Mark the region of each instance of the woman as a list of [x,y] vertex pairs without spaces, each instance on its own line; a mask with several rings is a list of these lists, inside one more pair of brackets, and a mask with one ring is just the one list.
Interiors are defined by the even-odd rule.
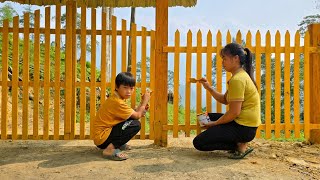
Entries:
[[232,77],[228,82],[228,90],[223,94],[218,92],[210,86],[209,82],[205,78],[201,78],[199,82],[202,83],[203,87],[219,102],[224,104],[229,105],[229,109],[225,114],[215,113],[209,113],[210,121],[205,126],[207,129],[196,137],[193,142],[195,148],[201,151],[226,150],[231,150],[232,153],[230,158],[235,159],[241,159],[253,151],[253,148],[248,148],[247,143],[253,140],[255,136],[257,128],[261,124],[260,113],[260,99],[254,79],[253,75],[252,56],[250,51],[248,48],[244,48],[240,45],[235,43],[230,43],[223,48],[220,53],[223,60],[223,66],[225,70],[232,73]]

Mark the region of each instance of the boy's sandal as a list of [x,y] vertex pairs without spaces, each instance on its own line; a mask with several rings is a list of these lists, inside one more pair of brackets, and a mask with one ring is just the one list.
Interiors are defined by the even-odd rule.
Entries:
[[130,150],[132,149],[130,145],[126,144],[123,145],[118,148],[123,151]]
[[122,153],[120,149],[115,149],[111,155],[102,155],[103,158],[116,161],[122,161],[127,159],[127,157],[122,157],[120,156]]
[[254,150],[253,148],[250,148],[245,151],[246,152],[234,151],[236,152],[232,154],[228,157],[231,159],[242,159]]

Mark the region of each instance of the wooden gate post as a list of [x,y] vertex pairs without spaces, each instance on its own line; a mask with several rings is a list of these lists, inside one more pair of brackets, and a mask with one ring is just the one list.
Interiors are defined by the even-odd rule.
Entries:
[[73,72],[74,74],[73,65],[73,42],[73,12],[73,8],[74,4],[73,0],[68,0],[66,3],[66,16],[67,14],[66,23],[66,44],[65,71],[65,105],[64,132],[64,139],[66,140],[73,139],[72,136],[72,127],[73,123],[72,122],[74,113],[73,108],[73,97],[74,99],[73,92],[74,94],[73,87],[74,86],[73,79]]
[[[320,84],[319,86],[320,78],[320,53],[318,52],[310,54],[310,73],[309,71],[310,77],[310,117],[310,123],[313,124],[320,124]],[[308,26],[308,28],[310,35],[310,46],[319,48],[320,44],[320,24],[312,24]],[[309,142],[314,143],[320,144],[320,129],[312,129],[310,132],[310,137]]]
[[168,0],[156,0],[156,32],[155,67],[155,82],[154,96],[151,98],[156,98],[155,105],[155,109],[154,132],[154,144],[162,146],[167,146],[167,131],[163,129],[163,125],[166,125],[168,121],[167,120],[168,116],[167,109],[167,97],[168,91],[167,93],[168,63],[168,53],[162,51],[164,47],[168,45]]

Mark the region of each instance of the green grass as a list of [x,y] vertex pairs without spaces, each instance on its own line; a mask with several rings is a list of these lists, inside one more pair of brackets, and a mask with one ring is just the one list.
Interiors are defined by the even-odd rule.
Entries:
[[[268,140],[283,142],[302,142],[306,140],[304,136],[304,132],[302,129],[300,132],[300,138],[295,138],[294,133],[292,130],[291,133],[290,138],[286,138],[285,135],[285,134],[282,130],[280,133],[280,138],[276,138],[275,135],[274,131],[273,130],[271,134],[272,138]],[[266,139],[265,132],[263,131],[261,131],[261,138]]]

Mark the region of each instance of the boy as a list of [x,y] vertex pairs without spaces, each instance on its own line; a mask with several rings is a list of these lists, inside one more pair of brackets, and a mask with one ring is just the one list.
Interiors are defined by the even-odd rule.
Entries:
[[117,75],[115,81],[116,87],[114,92],[102,105],[98,111],[96,115],[96,119],[94,125],[94,141],[95,145],[101,149],[103,149],[102,156],[107,159],[119,161],[125,160],[128,158],[126,154],[122,153],[121,150],[129,150],[130,148],[126,143],[139,132],[141,127],[139,119],[145,115],[147,109],[147,105],[150,99],[150,93],[146,92],[142,97],[141,103],[135,110],[130,107],[126,104],[125,100],[130,98],[135,86],[135,79],[130,72],[122,72]]

